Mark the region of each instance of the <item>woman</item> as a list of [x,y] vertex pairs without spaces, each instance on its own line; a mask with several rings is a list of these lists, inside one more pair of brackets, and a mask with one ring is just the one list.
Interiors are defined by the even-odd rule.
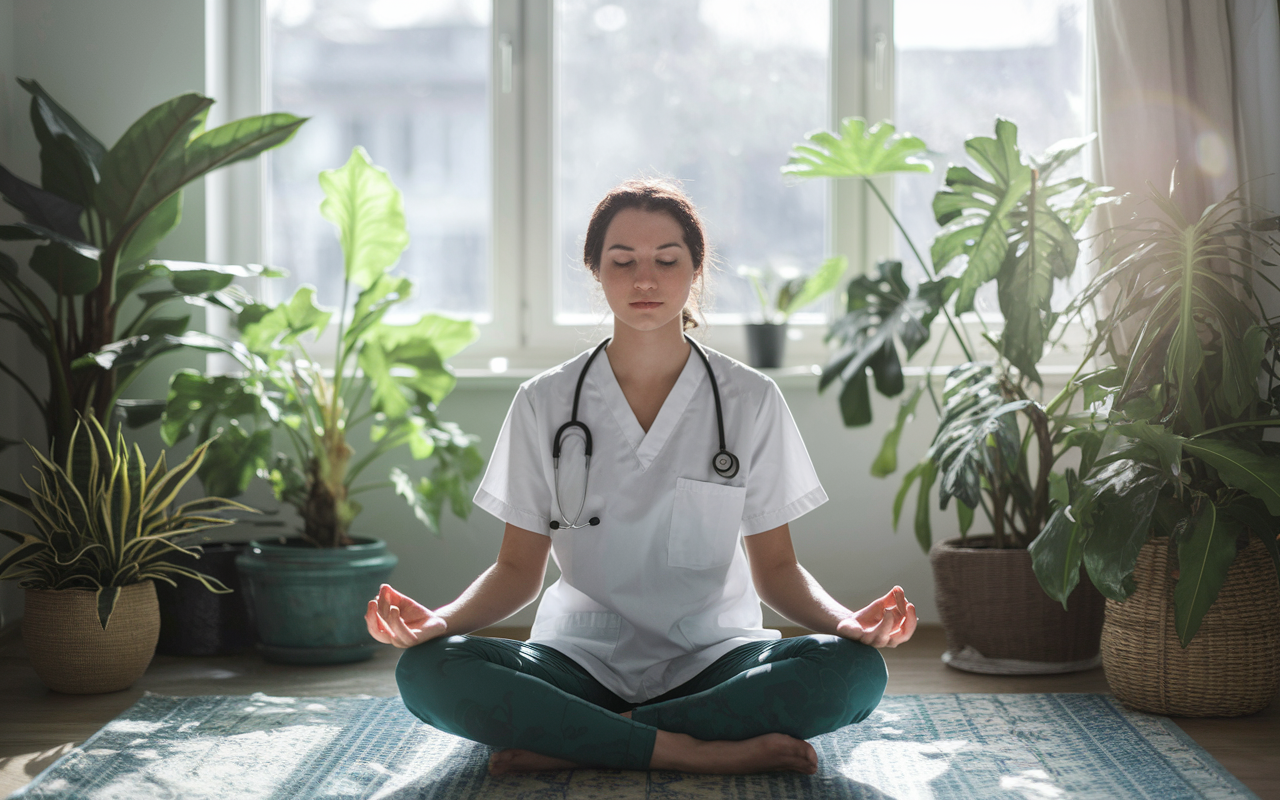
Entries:
[[[660,181],[629,181],[610,192],[594,210],[583,256],[614,314],[613,338],[520,386],[475,499],[507,525],[497,561],[454,602],[431,611],[384,584],[365,614],[372,637],[405,649],[396,673],[404,703],[415,715],[437,728],[499,748],[489,762],[494,774],[585,766],[720,773],[817,770],[817,752],[803,740],[864,719],[880,701],[887,675],[877,647],[893,647],[909,639],[916,626],[916,611],[899,586],[856,613],[838,604],[796,561],[787,524],[827,500],[780,392],[770,379],[687,338],[707,258],[704,230],[692,204],[677,188]],[[465,635],[506,618],[538,597],[550,552],[563,576],[545,591],[528,643]],[[762,626],[760,601],[818,634],[784,640]]]

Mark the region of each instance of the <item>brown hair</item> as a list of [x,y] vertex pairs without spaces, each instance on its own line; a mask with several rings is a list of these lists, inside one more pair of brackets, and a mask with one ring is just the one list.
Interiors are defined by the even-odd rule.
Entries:
[[610,190],[598,204],[591,217],[586,234],[583,256],[584,265],[598,278],[606,232],[615,215],[622,210],[633,208],[650,212],[661,212],[669,215],[682,227],[684,242],[690,252],[694,266],[695,278],[688,301],[682,312],[682,327],[686,330],[700,326],[696,316],[701,316],[700,302],[705,284],[704,262],[708,261],[705,230],[695,207],[689,197],[674,183],[658,179],[633,179],[625,182]]

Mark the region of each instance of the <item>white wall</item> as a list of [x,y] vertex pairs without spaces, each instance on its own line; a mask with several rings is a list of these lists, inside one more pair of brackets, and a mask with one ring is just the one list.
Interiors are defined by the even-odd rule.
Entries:
[[[134,0],[111,2],[59,0],[0,0],[0,160],[11,170],[28,181],[39,184],[38,150],[28,119],[28,95],[15,83],[15,77],[33,78],[109,147],[149,107],[184,92],[205,89],[204,3],[199,0]],[[203,188],[198,185],[186,193],[183,222],[161,246],[160,257],[200,260],[205,253]],[[0,437],[43,439],[42,424],[30,404],[5,377],[0,377]],[[21,593],[14,585],[0,583],[0,629],[21,615]],[[26,469],[28,461],[16,447],[0,455],[0,472],[9,488],[11,477]],[[16,347],[23,373],[40,382],[41,362],[28,351]],[[153,372],[138,391],[160,391],[164,385],[165,375]],[[0,203],[0,223],[17,218],[11,208]],[[5,359],[15,355],[7,340],[13,328],[5,326]],[[21,522],[13,516],[0,516],[0,524],[10,528]],[[27,252],[5,242],[5,250],[24,259]]]

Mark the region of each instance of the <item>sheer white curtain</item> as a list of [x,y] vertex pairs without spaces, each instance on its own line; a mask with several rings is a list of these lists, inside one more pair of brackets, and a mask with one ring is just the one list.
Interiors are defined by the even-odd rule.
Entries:
[[[1098,136],[1092,159],[1093,179],[1133,195],[1119,206],[1103,207],[1099,222],[1102,228],[1131,216],[1148,191],[1147,182],[1167,192],[1173,167],[1177,163],[1178,201],[1184,213],[1198,216],[1201,209],[1244,183],[1249,203],[1280,214],[1280,4],[1275,0],[1091,0],[1087,86],[1089,123]],[[1274,313],[1280,313],[1280,298],[1268,297]]]

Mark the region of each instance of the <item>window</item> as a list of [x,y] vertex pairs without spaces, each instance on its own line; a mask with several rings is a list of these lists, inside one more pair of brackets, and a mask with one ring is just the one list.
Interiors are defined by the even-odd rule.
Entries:
[[484,322],[491,320],[489,51],[491,12],[488,0],[437,0],[430,2],[391,0],[281,0],[268,4],[271,106],[312,118],[288,146],[273,154],[270,178],[272,211],[268,258],[291,272],[291,284],[316,284],[321,300],[337,297],[341,286],[341,252],[330,224],[316,212],[323,196],[316,177],[320,171],[343,165],[355,144],[366,147],[374,163],[388,170],[402,191],[412,245],[402,257],[401,268],[415,279],[418,295],[407,305],[415,311],[443,309]]
[[[933,195],[944,183],[947,164],[972,165],[963,148],[964,141],[974,135],[993,136],[996,116],[1002,116],[1018,124],[1018,143],[1024,155],[1038,156],[1057,141],[1085,135],[1084,70],[1085,0],[983,0],[981,5],[944,0],[897,0],[895,7],[895,122],[900,130],[919,136],[930,147],[935,168],[933,175],[901,174],[895,180],[895,211],[919,248],[926,249],[938,228],[931,207]],[[975,310],[986,315],[1000,315],[993,285],[977,295]],[[897,250],[909,274],[920,280],[922,272],[899,234]],[[1060,171],[1059,177],[1084,174],[1080,157]]]
[[[991,131],[997,112],[1015,117],[1025,151],[1037,153],[1054,141],[1083,133],[1083,0],[889,0],[265,0],[263,53],[230,51],[229,60],[261,71],[264,105],[314,117],[293,142],[270,156],[266,239],[273,262],[332,297],[340,252],[318,210],[317,172],[343,164],[353,144],[362,144],[403,190],[412,240],[403,265],[420,286],[415,310],[436,309],[477,319],[485,333],[456,363],[480,368],[493,356],[508,356],[512,367],[546,368],[598,338],[607,319],[602,300],[581,264],[581,245],[591,208],[605,190],[627,176],[657,175],[680,179],[702,211],[722,268],[713,278],[708,343],[732,356],[746,355],[741,325],[759,306],[735,268],[793,266],[812,271],[827,254],[846,253],[856,271],[896,251],[894,229],[856,181],[785,182],[780,172],[791,146],[808,132],[851,115],[891,120],[937,150],[934,176],[908,175],[880,184],[922,248],[936,229],[928,204],[950,161],[963,161],[963,138]],[[823,313],[800,319],[803,338],[787,348],[795,364],[824,359]],[[228,0],[257,8],[259,0]]]
[[791,145],[804,133],[829,124],[829,2],[825,0],[635,0],[615,3],[598,0],[556,1],[557,152],[557,322],[595,323],[591,299],[599,297],[581,263],[582,244],[591,211],[604,193],[626,178],[657,175],[679,179],[699,208],[723,269],[713,278],[714,312],[726,321],[752,317],[760,305],[736,266],[815,269],[825,255],[828,191],[818,181],[786,186],[779,170]]

